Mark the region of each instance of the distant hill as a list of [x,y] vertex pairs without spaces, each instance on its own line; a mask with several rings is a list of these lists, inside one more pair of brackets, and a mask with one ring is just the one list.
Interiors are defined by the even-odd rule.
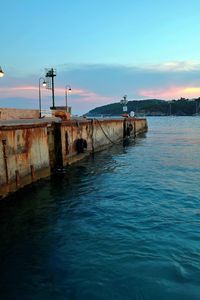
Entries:
[[[183,98],[179,98],[181,99],[168,101],[156,99],[142,100],[135,100],[129,101],[127,105],[128,113],[134,111],[136,115],[141,116],[141,115],[150,116],[158,116],[177,115],[181,116],[188,115],[194,115],[200,113],[200,98],[190,100]],[[108,116],[117,116],[123,114],[123,109],[121,104],[118,102],[98,107],[90,111],[85,115],[90,116],[97,116],[101,115]]]

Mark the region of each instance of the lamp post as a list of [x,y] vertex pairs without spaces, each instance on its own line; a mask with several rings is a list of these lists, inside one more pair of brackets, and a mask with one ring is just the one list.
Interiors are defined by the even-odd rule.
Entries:
[[5,75],[0,65],[0,77],[3,77]]
[[70,85],[66,85],[65,88],[65,93],[66,107],[66,112],[68,112],[68,91],[70,94],[72,90]]
[[42,86],[43,84],[44,88],[46,86],[46,82],[44,78],[42,77],[40,77],[39,80],[39,118],[41,118],[41,80],[43,80]]
[[[47,88],[52,90],[52,107],[50,108],[55,109],[55,102],[54,87],[54,78],[56,75],[56,70],[52,68],[51,69],[47,69],[46,75],[45,75],[47,79]],[[49,86],[49,82],[48,78],[51,78],[51,83]]]

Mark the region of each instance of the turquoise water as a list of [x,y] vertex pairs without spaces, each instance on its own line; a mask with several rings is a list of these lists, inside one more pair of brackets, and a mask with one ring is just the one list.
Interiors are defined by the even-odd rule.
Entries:
[[200,171],[200,117],[172,117],[148,118],[149,132],[125,148],[115,146],[103,152],[96,154],[94,159],[85,160],[64,170],[60,170],[49,179],[43,180],[23,190],[0,204],[0,299],[19,300],[47,300],[86,300],[119,300],[148,299],[155,300],[174,299],[187,300],[200,299],[200,197],[199,193]]

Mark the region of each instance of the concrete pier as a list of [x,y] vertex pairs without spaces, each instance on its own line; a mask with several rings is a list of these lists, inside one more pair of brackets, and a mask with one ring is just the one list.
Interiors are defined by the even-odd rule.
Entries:
[[32,119],[0,121],[0,199],[24,186],[44,177],[49,176],[58,166],[62,167],[75,162],[91,154],[104,149],[110,145],[122,143],[123,139],[130,136],[134,138],[139,134],[147,131],[147,123],[146,119],[129,118],[107,119],[88,119],[80,118],[62,121],[60,118],[46,118],[42,119]]
[[4,196],[11,192],[13,192],[22,187],[38,179],[50,175],[49,156],[49,151],[47,135],[47,122],[42,122],[26,120],[22,121],[10,121],[0,122],[0,197]]

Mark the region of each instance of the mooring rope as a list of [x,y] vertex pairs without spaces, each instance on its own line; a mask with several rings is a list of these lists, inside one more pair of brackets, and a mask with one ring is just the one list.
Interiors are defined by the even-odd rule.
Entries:
[[[113,144],[117,145],[121,145],[123,143],[118,143],[111,140],[109,136],[107,135],[102,126],[99,120],[94,118],[94,121],[95,119],[98,123],[102,131],[108,140]],[[124,138],[123,139],[124,141]]]

